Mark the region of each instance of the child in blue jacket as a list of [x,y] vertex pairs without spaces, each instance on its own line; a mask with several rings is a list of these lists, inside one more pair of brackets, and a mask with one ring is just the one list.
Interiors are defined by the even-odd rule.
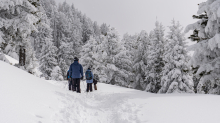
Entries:
[[88,68],[88,69],[85,73],[86,79],[87,87],[86,91],[89,92],[90,89],[90,92],[92,92],[92,88],[93,78],[93,74],[90,68]]

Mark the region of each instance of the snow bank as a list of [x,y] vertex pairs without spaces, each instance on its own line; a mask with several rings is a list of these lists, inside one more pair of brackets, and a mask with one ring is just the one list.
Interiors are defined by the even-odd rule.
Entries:
[[20,63],[19,62],[19,61],[7,55],[4,56],[9,60],[9,62],[13,65]]
[[63,89],[61,89],[50,84],[45,81],[30,74],[20,69],[10,65],[1,61],[0,62],[0,116],[0,123],[36,123],[36,121],[42,122],[49,123],[51,115],[52,115],[54,111],[56,111],[59,106],[59,102],[56,95],[62,90]]

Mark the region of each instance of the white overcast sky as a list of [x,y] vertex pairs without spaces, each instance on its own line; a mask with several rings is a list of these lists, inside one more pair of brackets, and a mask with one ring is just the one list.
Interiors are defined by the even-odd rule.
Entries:
[[171,21],[173,18],[177,21],[184,27],[196,21],[196,20],[192,19],[192,15],[196,14],[198,9],[198,4],[207,0],[55,0],[57,4],[65,1],[70,4],[74,4],[75,8],[79,9],[83,13],[84,13],[94,21],[97,21],[99,25],[103,23],[106,23],[117,29],[121,37],[126,33],[133,34],[138,33],[142,30],[149,32],[154,29],[156,19],[164,25],[167,32],[168,30],[167,26],[169,26]]

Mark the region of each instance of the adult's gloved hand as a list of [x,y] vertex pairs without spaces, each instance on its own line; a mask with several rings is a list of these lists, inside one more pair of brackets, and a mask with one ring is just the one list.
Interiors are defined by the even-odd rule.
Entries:
[[81,80],[83,80],[83,76],[82,75]]

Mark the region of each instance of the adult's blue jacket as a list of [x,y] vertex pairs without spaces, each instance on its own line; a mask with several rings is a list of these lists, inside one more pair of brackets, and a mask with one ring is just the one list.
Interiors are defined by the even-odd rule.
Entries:
[[[86,80],[86,83],[93,83],[93,79],[94,77],[92,71],[88,69],[86,72],[89,71],[91,71],[92,79],[90,80]],[[85,72],[85,74],[86,74],[86,73]]]
[[[74,63],[72,63],[69,69],[69,74],[71,78],[79,78],[83,77],[83,69],[82,65],[77,62],[79,61],[74,61]],[[81,77],[80,75],[81,73]]]

